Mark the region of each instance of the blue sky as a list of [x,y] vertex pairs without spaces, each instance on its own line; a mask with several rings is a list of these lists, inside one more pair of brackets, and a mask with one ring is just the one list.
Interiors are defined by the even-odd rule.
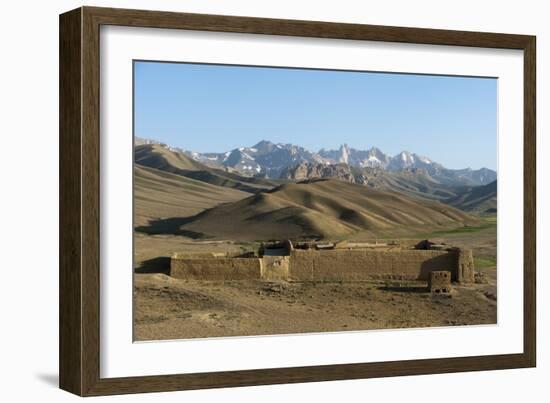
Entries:
[[335,148],[344,143],[358,149],[367,149],[374,145],[392,156],[404,150],[424,155],[450,168],[496,168],[497,108],[497,79],[357,72],[150,62],[134,62],[135,136],[154,139],[189,150],[203,152],[224,152],[237,147],[251,146],[262,140],[300,145],[312,151]]

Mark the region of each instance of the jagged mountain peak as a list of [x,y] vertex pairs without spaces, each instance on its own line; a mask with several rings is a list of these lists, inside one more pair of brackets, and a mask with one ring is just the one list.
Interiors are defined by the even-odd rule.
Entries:
[[317,152],[310,151],[303,147],[290,143],[276,143],[264,139],[250,147],[241,147],[222,153],[201,153],[186,151],[185,153],[200,162],[209,166],[235,170],[245,176],[259,176],[273,178],[278,178],[287,170],[295,167],[303,163],[312,163],[326,165],[346,164],[353,168],[364,169],[375,168],[390,172],[398,172],[404,170],[413,170],[410,172],[423,172],[442,183],[473,186],[486,184],[496,179],[496,172],[486,168],[475,170],[468,168],[456,170],[449,169],[425,156],[406,150],[392,156],[373,146],[367,149],[360,150],[352,147],[346,143],[342,143],[335,149],[328,149],[322,148]]
[[251,148],[256,149],[260,152],[265,153],[265,152],[269,152],[278,147],[273,142],[266,140],[261,140],[261,141],[252,146]]
[[404,150],[402,151],[395,156],[398,157],[402,159],[413,158],[414,154],[408,151]]
[[261,148],[263,146],[270,145],[274,145],[274,143],[268,140],[263,139],[254,145],[252,146],[255,148]]
[[345,143],[340,146],[340,154],[339,161],[337,162],[345,163],[349,163],[350,150],[348,146]]

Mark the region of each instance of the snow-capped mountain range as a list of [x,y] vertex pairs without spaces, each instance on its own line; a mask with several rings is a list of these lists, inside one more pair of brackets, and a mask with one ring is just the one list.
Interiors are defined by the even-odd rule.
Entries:
[[[367,150],[359,150],[343,144],[336,150],[330,150],[322,149],[317,152],[312,152],[302,147],[291,144],[273,143],[269,141],[263,140],[251,147],[241,147],[222,153],[202,153],[185,150],[164,145],[170,149],[184,153],[199,162],[211,167],[227,169],[246,176],[258,176],[270,178],[280,178],[288,169],[304,163],[328,164],[346,164],[352,167],[363,169],[378,169],[391,172],[395,172],[406,169],[415,169],[443,182],[451,184],[484,185],[496,180],[497,176],[495,171],[485,168],[474,170],[468,168],[456,170],[448,169],[426,157],[405,150],[394,156],[390,156],[374,146]],[[136,138],[136,144],[159,143],[155,141]]]

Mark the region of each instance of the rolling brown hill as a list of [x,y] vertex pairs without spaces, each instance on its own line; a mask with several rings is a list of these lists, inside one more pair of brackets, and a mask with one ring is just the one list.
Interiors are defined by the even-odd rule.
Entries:
[[212,168],[192,159],[183,153],[170,149],[165,146],[158,144],[141,144],[134,147],[134,160],[135,164],[152,168],[164,171],[211,184],[241,190],[250,193],[254,193],[274,187],[276,183],[264,179],[249,177],[244,177],[235,173],[225,171],[221,169]]
[[447,201],[448,204],[466,211],[480,213],[496,213],[497,209],[497,181],[494,181],[486,185],[466,188],[461,193]]
[[365,168],[365,184],[378,189],[398,192],[410,196],[431,200],[440,200],[444,202],[448,198],[456,196],[456,187],[443,184],[429,175],[425,170],[419,169],[404,169],[399,171],[391,172]]
[[145,225],[152,219],[158,219],[170,217],[192,216],[221,203],[233,202],[248,197],[249,193],[230,188],[217,186],[160,170],[144,166],[134,165],[134,177],[135,225],[140,226]]
[[393,192],[383,191],[356,184],[330,179],[288,184],[282,185],[270,191],[263,192],[235,202],[223,204],[203,212],[193,217],[153,221],[148,229],[143,228],[144,232],[155,233],[190,234],[196,237],[207,237],[240,240],[260,240],[307,237],[317,237],[329,239],[343,238],[359,232],[372,236],[397,236],[415,231],[425,231],[439,229],[446,229],[478,224],[478,220],[464,212],[436,201],[429,201],[417,199]]
[[443,184],[431,177],[427,171],[423,169],[411,168],[394,171],[388,171],[383,169],[367,167],[361,168],[343,164],[302,163],[283,171],[282,178],[298,181],[312,179],[338,179],[347,182],[361,184],[382,190],[394,191],[415,197],[431,200],[439,200],[444,201],[449,198],[457,196],[456,190],[465,186],[457,187]]

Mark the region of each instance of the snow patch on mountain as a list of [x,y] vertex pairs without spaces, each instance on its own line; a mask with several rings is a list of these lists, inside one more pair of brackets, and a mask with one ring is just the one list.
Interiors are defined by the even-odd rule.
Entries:
[[291,144],[275,143],[263,140],[250,147],[241,147],[222,153],[209,153],[185,152],[194,159],[211,166],[227,169],[231,168],[245,176],[254,176],[258,175],[273,178],[278,178],[289,169],[305,163],[313,163],[325,165],[345,164],[362,169],[373,168],[394,172],[405,170],[420,170],[442,183],[477,185],[483,185],[496,180],[496,172],[486,168],[478,170],[464,169],[456,170],[448,169],[426,157],[405,150],[394,156],[389,155],[374,146],[367,150],[359,150],[343,144],[337,149],[321,149],[317,152],[312,152],[302,147]]

